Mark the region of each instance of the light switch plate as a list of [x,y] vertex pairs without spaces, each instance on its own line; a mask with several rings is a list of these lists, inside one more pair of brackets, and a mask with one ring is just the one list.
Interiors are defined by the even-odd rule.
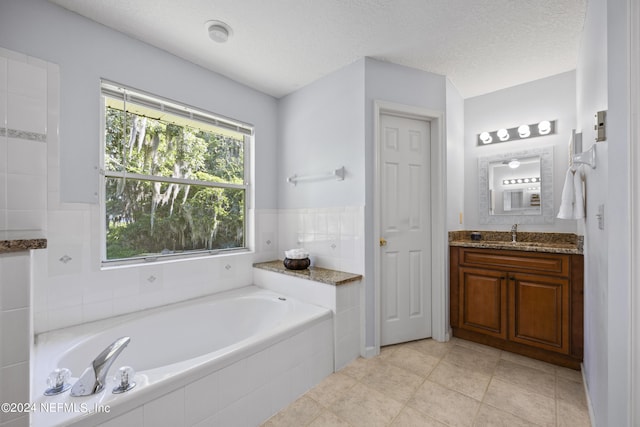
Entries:
[[598,212],[596,215],[598,222],[598,227],[600,230],[604,230],[604,204],[602,204],[598,206]]

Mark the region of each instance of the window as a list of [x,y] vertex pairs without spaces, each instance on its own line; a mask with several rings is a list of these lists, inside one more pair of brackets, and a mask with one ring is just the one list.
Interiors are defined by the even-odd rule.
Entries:
[[104,262],[147,261],[163,258],[208,253],[245,248],[248,169],[247,149],[252,130],[250,126],[108,82],[103,81],[101,87],[104,110],[104,199],[105,239]]

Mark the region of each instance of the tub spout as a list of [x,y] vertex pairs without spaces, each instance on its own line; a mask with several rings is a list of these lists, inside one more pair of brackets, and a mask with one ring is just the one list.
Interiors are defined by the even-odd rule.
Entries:
[[71,389],[71,396],[85,396],[99,393],[104,387],[106,380],[106,376],[111,365],[130,342],[130,337],[123,337],[118,339],[106,348],[95,358],[90,366],[86,369],[78,380],[74,384]]

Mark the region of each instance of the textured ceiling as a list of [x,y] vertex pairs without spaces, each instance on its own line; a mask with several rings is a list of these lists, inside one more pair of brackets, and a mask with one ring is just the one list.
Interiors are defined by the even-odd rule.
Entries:
[[[370,57],[448,76],[465,99],[474,96],[575,69],[580,36],[588,0],[184,0],[49,0],[59,5],[126,34],[275,97],[281,97],[363,57]],[[209,39],[204,22],[214,19],[224,21],[232,27],[233,33],[227,44],[218,44]]]

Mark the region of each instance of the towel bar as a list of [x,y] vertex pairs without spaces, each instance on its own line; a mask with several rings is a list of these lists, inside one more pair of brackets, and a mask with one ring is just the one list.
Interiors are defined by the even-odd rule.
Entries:
[[287,182],[288,182],[294,185],[301,181],[320,180],[335,178],[336,180],[340,181],[344,180],[345,176],[345,170],[344,166],[328,173],[312,175],[305,175],[303,176],[293,175],[287,178]]
[[594,169],[596,168],[596,148],[594,143],[589,150],[573,156],[573,164],[585,164],[589,166]]

